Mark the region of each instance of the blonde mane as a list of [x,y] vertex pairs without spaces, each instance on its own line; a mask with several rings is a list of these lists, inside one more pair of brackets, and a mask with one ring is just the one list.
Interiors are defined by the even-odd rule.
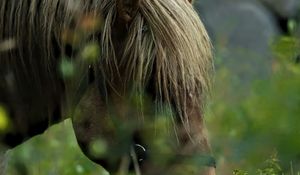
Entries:
[[[0,1],[0,42],[12,37],[17,45],[18,52],[20,59],[13,58],[9,61],[13,62],[22,61],[23,53],[24,49],[29,56],[30,62],[34,62],[32,59],[38,60],[39,64],[31,64],[32,71],[37,70],[48,73],[50,78],[56,70],[53,70],[57,63],[53,52],[56,43],[62,51],[63,49],[63,44],[61,40],[63,29],[70,26],[74,17],[82,15],[89,12],[93,12],[97,16],[102,16],[104,21],[101,35],[101,39],[95,36],[92,38],[99,43],[101,50],[101,56],[95,66],[104,71],[104,77],[109,81],[122,73],[118,68],[123,67],[125,71],[124,84],[133,83],[136,90],[142,92],[149,82],[150,78],[154,79],[155,95],[155,99],[159,109],[164,104],[174,107],[183,122],[188,124],[189,119],[187,113],[188,99],[191,99],[193,104],[203,107],[210,88],[211,80],[210,76],[213,68],[212,61],[212,57],[210,40],[202,23],[192,6],[187,0],[142,0],[138,10],[131,23],[128,27],[129,33],[124,45],[124,49],[119,59],[113,45],[112,30],[117,15],[116,4],[116,0],[25,0],[21,1],[7,0]],[[30,57],[36,50],[36,44],[38,44],[40,58]],[[53,37],[58,42],[53,44]],[[0,54],[0,63],[3,61]]]
[[116,63],[126,67],[126,82],[134,82],[138,91],[143,91],[149,80],[153,74],[155,81],[156,100],[161,108],[163,103],[171,107],[171,103],[175,104],[175,109],[180,116],[183,123],[188,123],[189,119],[187,113],[187,99],[190,98],[192,102],[200,107],[205,105],[205,101],[211,85],[211,75],[213,67],[212,62],[211,44],[209,38],[203,25],[197,14],[190,3],[184,0],[143,0],[137,13],[129,27],[129,35],[126,42],[122,59],[115,58],[111,36],[111,29],[116,11],[114,1],[108,0],[104,0],[103,3],[107,2],[105,11],[109,11],[105,20],[104,35],[101,43],[106,63],[111,64],[107,67],[112,67]]

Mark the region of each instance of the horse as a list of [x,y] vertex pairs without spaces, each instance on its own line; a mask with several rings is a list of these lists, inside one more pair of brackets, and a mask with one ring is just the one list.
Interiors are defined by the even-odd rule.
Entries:
[[[0,142],[2,147],[10,150],[34,136],[42,133],[50,126],[71,116],[77,141],[84,154],[90,159],[104,167],[109,173],[114,174],[131,165],[137,174],[175,174],[175,165],[187,164],[195,156],[208,155],[203,164],[204,168],[194,170],[188,174],[215,175],[215,160],[210,159],[211,151],[203,119],[205,106],[210,92],[213,67],[212,48],[209,37],[198,15],[193,8],[191,0],[26,0],[20,1],[12,0],[0,0],[0,105],[7,113],[8,127],[0,132]],[[155,148],[154,141],[160,138],[156,121],[167,118],[164,126],[168,137],[163,139],[174,141],[172,148],[165,152]],[[106,152],[97,157],[89,151],[90,145],[100,138],[107,144]],[[163,166],[156,162],[155,155],[175,155]],[[143,137],[144,129],[154,133],[150,136]],[[148,127],[147,123],[153,123]],[[119,133],[123,133],[122,138]]]

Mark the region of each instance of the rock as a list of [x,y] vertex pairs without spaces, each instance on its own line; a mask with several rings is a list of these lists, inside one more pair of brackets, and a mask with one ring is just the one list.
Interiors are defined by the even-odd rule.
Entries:
[[205,26],[206,26],[216,51],[216,67],[224,66],[230,70],[235,75],[239,85],[243,84],[244,87],[248,87],[254,80],[267,78],[271,70],[272,58],[272,51],[270,44],[275,37],[279,35],[279,28],[272,14],[257,1],[236,1],[204,0],[195,2],[195,6],[203,20]]
[[298,13],[299,15],[300,11],[300,0],[260,0],[272,9],[282,17],[284,18],[293,17]]

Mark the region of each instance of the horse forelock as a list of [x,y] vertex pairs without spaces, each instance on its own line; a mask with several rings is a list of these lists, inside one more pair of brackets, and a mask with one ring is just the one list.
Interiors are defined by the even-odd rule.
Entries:
[[[151,86],[155,86],[155,99],[158,103],[158,110],[161,110],[163,105],[173,106],[179,115],[183,123],[187,124],[187,130],[189,119],[187,113],[187,105],[193,104],[198,105],[199,109],[203,109],[208,94],[211,86],[211,75],[213,68],[212,61],[211,44],[205,28],[191,4],[183,0],[155,0],[143,0],[137,13],[130,25],[128,31],[128,35],[123,48],[122,58],[115,58],[115,52],[111,55],[107,54],[104,59],[113,59],[112,64],[118,64],[125,68],[125,82],[134,82],[136,86],[136,91],[143,91],[149,82],[150,77],[156,79]],[[103,47],[102,48],[104,53],[114,52],[111,41],[111,27],[105,27],[104,33],[107,40],[102,40]],[[107,24],[112,25],[114,19],[112,14],[106,21]],[[113,5],[110,12],[115,13]]]
[[[70,26],[74,17],[83,15],[90,11],[94,11],[96,15],[102,14],[104,19],[101,38],[92,37],[100,44],[101,54],[97,65],[100,69],[109,70],[104,72],[104,76],[109,82],[113,76],[120,76],[120,72],[119,68],[123,67],[125,71],[124,79],[124,83],[130,83],[134,82],[136,90],[141,91],[146,87],[151,78],[155,79],[153,86],[155,87],[155,99],[158,103],[158,110],[162,109],[162,105],[174,106],[182,121],[187,124],[189,119],[187,113],[187,100],[191,99],[193,104],[204,106],[206,97],[210,88],[211,72],[213,68],[212,63],[212,57],[210,40],[200,19],[190,3],[184,0],[142,0],[139,8],[135,16],[128,27],[128,34],[121,51],[114,48],[114,42],[112,36],[113,29],[117,14],[116,10],[116,0],[63,0],[28,0],[20,1],[2,0],[0,3],[0,26],[5,26],[0,28],[0,41],[10,39],[4,37],[11,37],[16,40],[17,48],[22,48],[19,52],[22,57],[22,50],[26,50],[28,55],[33,55],[37,46],[40,50],[40,58],[30,58],[34,63],[35,59],[40,59],[41,65],[51,73],[56,63],[53,59],[53,52],[54,44],[58,45],[60,50],[64,50],[61,38],[63,30]],[[53,38],[58,43],[53,43]],[[121,54],[121,58],[117,57]]]

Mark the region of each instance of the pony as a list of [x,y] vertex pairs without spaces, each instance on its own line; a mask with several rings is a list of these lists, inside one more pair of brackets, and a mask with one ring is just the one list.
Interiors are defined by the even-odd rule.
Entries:
[[[212,48],[209,37],[198,15],[193,9],[192,0],[24,0],[0,0],[0,106],[6,110],[9,122],[8,128],[0,132],[0,142],[6,149],[13,148],[34,136],[42,133],[50,126],[71,116],[77,141],[86,156],[103,167],[113,175],[123,168],[130,167],[130,160],[137,174],[175,174],[173,165],[184,164],[183,160],[188,160],[195,155],[211,155],[203,118],[204,110],[211,86],[211,75],[213,71]],[[175,142],[167,153],[154,148],[153,142],[160,136],[155,121],[167,118],[166,126],[169,139]],[[189,174],[213,175],[215,167],[213,159],[206,159],[203,164],[207,167],[195,170]],[[90,147],[100,137],[107,145],[106,153],[96,156],[89,151]],[[154,155],[170,154],[177,156],[163,166],[155,162]],[[146,138],[141,136],[147,129],[154,133]],[[153,122],[150,128],[145,124]],[[128,133],[121,136],[117,133]],[[117,154],[111,155],[111,151]]]

